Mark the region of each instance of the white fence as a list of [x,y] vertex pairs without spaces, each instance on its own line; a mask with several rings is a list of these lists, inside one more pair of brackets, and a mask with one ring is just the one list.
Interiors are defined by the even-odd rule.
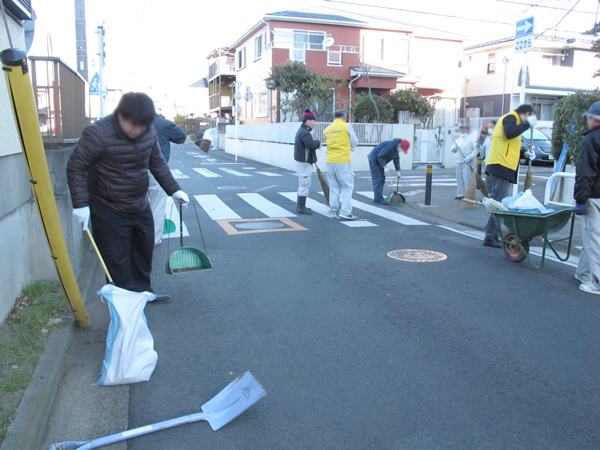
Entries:
[[[293,154],[294,138],[301,123],[278,123],[270,124],[238,125],[238,140],[235,139],[235,125],[226,126],[226,152],[256,161],[290,170],[295,170],[295,164]],[[352,155],[352,163],[354,170],[369,170],[367,155],[373,147],[383,141],[399,138],[413,140],[414,130],[413,125],[397,124],[352,124],[359,139],[359,146]],[[401,154],[400,162],[403,170],[410,170],[413,166],[412,146],[407,155]],[[323,130],[330,124],[318,123],[315,127],[313,135],[324,144]],[[317,153],[321,169],[325,169],[325,145]]]

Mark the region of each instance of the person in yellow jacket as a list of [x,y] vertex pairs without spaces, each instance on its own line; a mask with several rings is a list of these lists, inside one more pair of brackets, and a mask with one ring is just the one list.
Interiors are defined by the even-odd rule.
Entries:
[[355,220],[357,217],[352,214],[352,197],[354,186],[354,176],[351,161],[351,152],[358,146],[358,140],[351,126],[345,120],[347,114],[343,111],[335,111],[333,124],[328,127],[324,130],[327,146],[326,168],[327,178],[330,190],[329,200],[330,212],[330,217],[333,219],[338,218],[344,220]]
[[[486,174],[486,183],[489,194],[494,200],[501,201],[508,195],[509,188],[511,183],[516,184],[518,180],[518,167],[520,162],[521,142],[521,135],[531,127],[536,125],[537,121],[534,108],[528,104],[524,104],[500,118],[496,124],[492,133],[491,144],[487,157]],[[490,215],[487,225],[483,245],[488,247],[501,248],[500,233],[493,215]]]

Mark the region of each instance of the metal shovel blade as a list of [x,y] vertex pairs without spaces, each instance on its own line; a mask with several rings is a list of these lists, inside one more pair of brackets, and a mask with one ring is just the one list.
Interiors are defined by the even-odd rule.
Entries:
[[265,390],[249,371],[247,371],[233,381],[216,396],[201,407],[203,413],[206,413],[204,420],[208,421],[213,431],[216,431],[233,420],[267,394]]

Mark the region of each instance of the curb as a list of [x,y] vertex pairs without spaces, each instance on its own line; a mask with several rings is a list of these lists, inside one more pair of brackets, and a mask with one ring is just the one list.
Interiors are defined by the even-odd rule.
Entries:
[[[42,448],[48,423],[60,383],[62,379],[66,352],[70,345],[76,325],[74,320],[70,320],[63,328],[54,327],[46,344],[29,383],[18,407],[16,417],[10,424],[0,450],[32,450]],[[83,266],[78,282],[83,288],[83,298],[87,300],[93,275],[99,264],[88,256],[87,260]]]

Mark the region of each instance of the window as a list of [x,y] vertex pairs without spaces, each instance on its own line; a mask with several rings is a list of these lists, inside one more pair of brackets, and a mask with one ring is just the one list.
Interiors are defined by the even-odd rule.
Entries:
[[254,60],[258,60],[261,57],[264,45],[263,41],[264,35],[261,34],[261,35],[255,38],[254,55]]
[[494,53],[490,53],[489,55],[488,53],[487,72],[488,74],[492,74],[495,73],[496,69],[496,54]]
[[238,70],[245,68],[246,64],[246,49],[245,47],[238,50],[236,58],[237,62],[236,65]]
[[484,101],[483,116],[484,117],[493,117],[493,106],[494,102],[492,101],[486,101],[485,103]]
[[532,102],[532,105],[536,111],[538,116],[538,120],[550,121],[554,119],[554,108],[555,104],[553,100],[540,100]]
[[306,63],[306,50],[314,50],[321,51],[325,50],[323,43],[325,36],[325,32],[299,31],[294,30],[293,35],[293,47],[289,58],[294,61],[301,61]]
[[253,95],[253,117],[263,117],[268,115],[268,105],[267,92],[268,91],[264,90]]

